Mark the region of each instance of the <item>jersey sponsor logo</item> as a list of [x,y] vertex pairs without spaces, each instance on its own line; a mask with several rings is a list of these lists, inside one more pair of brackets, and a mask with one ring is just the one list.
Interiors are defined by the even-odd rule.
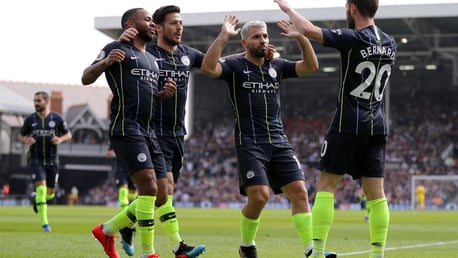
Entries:
[[256,93],[271,94],[275,94],[276,92],[279,88],[279,82],[268,83],[258,82],[244,82],[243,85],[244,88],[251,90],[251,93]]
[[246,173],[246,177],[249,179],[253,178],[255,175],[254,171],[250,170]]
[[135,60],[139,58],[138,56],[131,56],[130,58],[131,60]]
[[159,74],[155,72],[148,69],[134,68],[131,70],[131,74],[135,76],[140,76],[141,81],[142,80],[146,80],[151,81],[160,79],[159,78]]
[[32,123],[31,126],[33,127],[37,126],[38,123]]

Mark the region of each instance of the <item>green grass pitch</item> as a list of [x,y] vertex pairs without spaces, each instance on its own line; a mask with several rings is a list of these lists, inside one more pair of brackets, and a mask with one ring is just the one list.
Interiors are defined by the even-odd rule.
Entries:
[[[50,205],[48,211],[50,224],[53,231],[49,233],[42,233],[38,215],[33,212],[31,207],[14,207],[6,206],[0,207],[0,258],[23,258],[74,257],[88,258],[106,257],[100,245],[92,236],[90,232],[94,225],[105,221],[118,212],[119,208],[89,206],[60,206]],[[430,211],[391,211],[391,221],[385,257],[395,258],[458,257],[458,212]],[[200,258],[238,258],[237,250],[240,241],[239,230],[239,209],[199,209],[177,208],[182,238],[191,245],[204,244],[208,249]],[[286,258],[305,257],[302,246],[292,224],[289,210],[265,210],[262,215],[261,225],[256,239],[259,257],[264,258]],[[340,257],[369,257],[369,240],[368,225],[364,220],[364,211],[336,211],[334,224],[330,233],[327,249],[336,251]],[[158,222],[156,226],[155,243],[156,251],[164,258],[173,258],[172,247]],[[136,257],[140,257],[138,237],[134,237]],[[116,241],[118,251],[122,257],[129,257],[123,252],[118,237]]]

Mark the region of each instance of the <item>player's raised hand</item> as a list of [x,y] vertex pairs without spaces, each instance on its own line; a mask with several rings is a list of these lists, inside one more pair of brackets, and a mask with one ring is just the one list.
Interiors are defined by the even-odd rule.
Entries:
[[275,4],[276,2],[280,8],[283,12],[287,13],[291,8],[288,2],[284,0],[274,0]]
[[296,39],[302,35],[291,22],[285,20],[281,20],[277,23],[278,27],[284,32],[280,33],[284,37]]
[[222,26],[221,33],[222,33],[229,36],[230,37],[237,35],[240,32],[241,28],[237,28],[236,30],[236,27],[239,21],[237,17],[232,15],[228,15],[226,16],[225,17],[224,22]]

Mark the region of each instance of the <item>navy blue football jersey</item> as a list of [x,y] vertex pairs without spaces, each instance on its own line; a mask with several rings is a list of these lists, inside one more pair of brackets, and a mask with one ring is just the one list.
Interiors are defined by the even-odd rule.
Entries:
[[170,52],[156,45],[152,45],[148,49],[156,58],[160,70],[159,77],[159,92],[163,89],[167,77],[173,78],[177,85],[177,92],[173,97],[157,102],[155,117],[155,126],[156,134],[162,136],[182,136],[186,135],[185,120],[186,105],[189,79],[193,68],[200,68],[204,55],[201,51],[185,45],[178,45],[174,52]]
[[273,60],[266,60],[261,66],[252,64],[243,57],[238,57],[220,61],[222,68],[222,73],[220,78],[226,81],[229,88],[229,95],[231,102],[235,119],[235,135],[236,145],[241,145],[245,143],[260,144],[267,144],[287,142],[280,111],[280,84],[282,79],[293,77],[297,77],[295,66],[296,62],[288,61],[281,58],[277,58]]
[[112,92],[113,96],[111,104],[110,126],[109,131],[110,135],[122,136],[131,135],[155,137],[154,130],[154,107],[157,100],[158,90],[159,69],[154,56],[148,51],[144,52],[136,48],[129,43],[115,41],[106,45],[99,56],[94,62],[95,63],[106,57],[112,49],[122,49],[125,53],[125,59],[119,63],[114,63],[105,70],[105,76]]
[[32,165],[58,165],[58,147],[50,141],[55,134],[58,138],[59,137],[69,132],[69,129],[67,124],[59,114],[55,112],[50,112],[47,117],[43,119],[36,113],[27,116],[21,129],[20,130],[20,134],[24,136],[28,136],[32,135],[36,142],[29,147],[28,158]]
[[340,51],[341,58],[340,62],[341,70],[340,86],[336,110],[331,124],[329,129],[343,133],[347,133],[359,135],[388,135],[388,130],[384,106],[384,92],[387,86],[391,72],[396,56],[397,46],[393,37],[385,33],[374,25],[361,29],[354,29],[344,28],[331,30],[327,29],[322,29],[324,40],[323,46],[335,48]]

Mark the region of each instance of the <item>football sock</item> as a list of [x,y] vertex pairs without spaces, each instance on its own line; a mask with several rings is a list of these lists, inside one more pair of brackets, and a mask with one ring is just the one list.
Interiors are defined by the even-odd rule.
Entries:
[[47,201],[51,200],[55,197],[55,193],[50,193],[52,194],[46,194],[46,199]]
[[126,227],[132,226],[135,222],[135,217],[129,216],[131,214],[135,214],[135,212],[136,202],[132,202],[128,207],[117,214],[112,218],[105,223],[104,222],[104,226],[103,231],[107,234],[111,235],[123,228]]
[[138,232],[143,254],[150,254],[155,253],[154,246],[154,204],[156,200],[156,196],[151,196],[139,195],[137,199],[136,206],[136,216],[138,224]]
[[176,212],[174,207],[173,206],[173,195],[168,195],[167,202],[161,206],[157,207],[156,212],[164,229],[165,232],[169,238],[172,244],[180,243],[182,240],[179,234],[179,225],[176,216]]
[[247,218],[241,212],[240,218],[241,240],[241,245],[244,246],[248,246],[255,245],[255,241],[254,240],[259,227],[260,222],[260,218],[254,220]]
[[137,198],[137,194],[135,190],[131,191],[128,191],[128,200],[131,201],[135,200]]
[[312,246],[313,246],[313,241],[312,220],[312,215],[309,211],[309,213],[299,213],[292,216],[294,226],[298,232],[300,237],[303,244],[306,249]]
[[329,231],[333,221],[334,217],[334,194],[330,192],[317,192],[313,208],[312,209],[312,216],[313,238],[313,255],[321,257],[325,250],[326,243]]
[[40,185],[36,187],[36,194],[35,199],[37,207],[38,212],[40,219],[42,225],[48,224],[47,213],[47,206],[46,197],[47,187],[43,185]]
[[382,198],[374,200],[368,202],[370,212],[369,216],[370,216],[369,222],[370,228],[370,238],[372,247],[370,257],[383,257],[386,241],[388,231],[389,221],[390,217],[389,210],[386,198]]
[[129,204],[128,195],[128,191],[127,187],[119,187],[118,190],[118,202],[120,207],[123,208],[127,207]]

